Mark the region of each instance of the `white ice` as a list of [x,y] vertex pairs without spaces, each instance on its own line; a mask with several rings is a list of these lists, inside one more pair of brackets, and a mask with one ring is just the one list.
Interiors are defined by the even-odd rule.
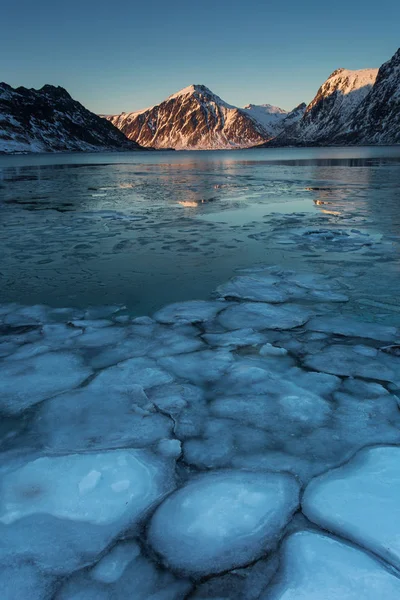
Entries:
[[400,580],[380,563],[367,554],[326,535],[309,531],[301,531],[291,535],[284,543],[282,550],[282,565],[279,575],[278,583],[262,596],[261,600],[396,600],[400,597]]
[[38,439],[45,448],[61,451],[75,451],[79,450],[150,446],[160,440],[171,436],[173,425],[172,419],[159,413],[146,395],[142,387],[134,384],[120,392],[112,387],[101,389],[90,384],[84,388],[58,396],[41,404],[35,417],[30,430],[34,440]]
[[306,323],[311,315],[310,311],[303,307],[297,305],[287,304],[283,306],[278,306],[261,303],[257,303],[245,302],[247,303],[236,304],[227,308],[219,314],[218,319],[219,323],[224,327],[229,330],[241,329],[244,324],[248,327],[258,330],[267,329],[290,329],[298,327]]
[[284,474],[260,473],[240,471],[222,471],[198,476],[171,495],[158,507],[151,520],[148,535],[149,542],[157,553],[166,561],[169,566],[181,572],[199,576],[216,573],[246,564],[256,559],[275,546],[282,528],[286,525],[297,506],[299,488],[294,478]]
[[209,320],[215,317],[216,314],[225,307],[223,302],[213,301],[203,301],[194,300],[184,302],[171,304],[161,309],[154,314],[154,319],[161,323],[169,324],[174,323],[197,323]]
[[111,550],[94,568],[76,573],[63,584],[57,596],[57,600],[126,600],[131,598],[135,600],[184,600],[191,589],[191,583],[185,579],[178,579],[171,573],[155,566],[142,552],[140,546],[133,540],[118,542]]
[[325,474],[311,481],[305,492],[303,500],[303,510],[309,519],[326,529],[353,541],[389,562],[400,569],[400,508],[399,504],[400,492],[400,447],[388,447],[378,447],[362,450],[349,462],[340,468],[329,471]]
[[380,341],[392,342],[400,338],[400,334],[396,327],[387,326],[369,322],[365,322],[351,318],[336,316],[331,317],[327,316],[321,317],[313,317],[307,324],[307,329],[325,333],[338,334],[343,336],[352,337],[368,338]]
[[5,557],[19,557],[35,561],[47,572],[65,573],[91,562],[119,535],[128,527],[132,531],[152,506],[174,487],[173,462],[144,451],[128,450],[38,457],[23,462],[21,458],[2,468],[0,511],[0,561]]
[[388,381],[394,383],[400,383],[400,372],[399,368],[400,362],[398,357],[392,356],[368,346],[350,346],[337,344],[337,345],[328,346],[317,353],[306,356],[304,362],[304,366],[323,372],[341,376],[359,377],[369,379],[375,379],[379,381]]
[[79,355],[66,352],[51,352],[20,360],[14,360],[4,361],[0,373],[0,386],[1,390],[0,401],[0,409],[8,414],[17,414],[35,404],[62,392],[76,387],[92,374],[92,370],[85,365]]

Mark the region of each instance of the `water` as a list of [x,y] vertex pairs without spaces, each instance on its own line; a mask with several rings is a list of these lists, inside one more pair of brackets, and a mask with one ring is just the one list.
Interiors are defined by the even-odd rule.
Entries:
[[[315,222],[316,217],[325,217],[324,226],[352,225],[387,236],[397,236],[400,229],[400,148],[277,149],[231,152],[158,152],[8,156],[0,157],[0,207],[1,301],[45,303],[55,306],[85,306],[99,304],[123,303],[135,314],[148,314],[172,301],[208,297],[219,283],[231,277],[235,269],[260,263],[320,269],[318,258],[325,264],[339,259],[325,249],[315,250],[313,257],[273,242],[271,238],[271,216],[275,213],[304,213],[303,224]],[[341,254],[340,261],[350,259]]]
[[398,518],[400,421],[400,148],[266,150],[238,152],[143,152],[131,154],[0,156],[0,596],[46,600],[150,598],[256,600],[291,596],[323,598],[339,589],[351,598],[400,597],[400,523]]

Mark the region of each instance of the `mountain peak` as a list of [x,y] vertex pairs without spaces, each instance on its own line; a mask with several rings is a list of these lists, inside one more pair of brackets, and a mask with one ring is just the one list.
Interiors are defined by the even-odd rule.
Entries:
[[168,99],[176,98],[187,95],[192,95],[196,93],[201,93],[207,95],[214,96],[213,92],[208,88],[204,85],[200,84],[192,84],[188,86],[171,95]]

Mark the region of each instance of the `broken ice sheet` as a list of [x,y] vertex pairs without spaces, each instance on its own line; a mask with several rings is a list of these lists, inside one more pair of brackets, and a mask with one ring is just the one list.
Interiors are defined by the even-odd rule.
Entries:
[[174,477],[173,462],[156,456],[149,452],[126,449],[104,452],[35,457],[16,460],[13,464],[3,466],[0,481],[2,492],[0,503],[0,561],[11,556],[37,562],[46,573],[68,573],[91,562],[117,537],[123,533],[128,526],[132,529],[145,515],[147,511],[169,491],[174,488]]

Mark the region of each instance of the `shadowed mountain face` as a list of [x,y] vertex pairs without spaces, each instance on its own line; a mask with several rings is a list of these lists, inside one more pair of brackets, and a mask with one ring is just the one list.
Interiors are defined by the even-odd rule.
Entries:
[[110,123],[86,109],[78,102],[72,99],[66,90],[60,87],[46,85],[39,90],[29,89],[21,87],[15,89],[4,83],[0,83],[0,152],[94,151],[109,150],[133,150],[141,148],[138,144],[129,140],[116,128]]
[[192,149],[208,149],[245,148],[259,144],[271,138],[272,134],[268,130],[245,111],[230,105],[214,94],[207,87],[200,85],[192,85],[171,96],[160,104],[142,111],[106,117],[130,139],[134,140],[144,146],[159,148]]
[[333,137],[371,90],[377,75],[378,69],[367,69],[356,71],[352,71],[344,69],[338,69],[329,77],[319,89],[315,97],[307,107],[303,117],[292,126],[287,128],[273,140],[273,145],[306,145],[312,143],[330,143]]
[[392,58],[380,67],[375,84],[363,101],[359,104],[335,139],[335,143],[368,144],[400,144],[400,48]]

